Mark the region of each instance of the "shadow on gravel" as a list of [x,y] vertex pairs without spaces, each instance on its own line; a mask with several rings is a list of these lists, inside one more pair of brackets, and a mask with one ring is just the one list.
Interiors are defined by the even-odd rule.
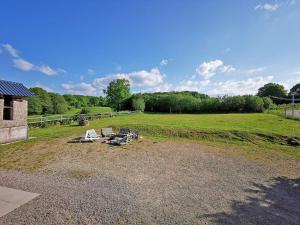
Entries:
[[233,201],[231,204],[231,212],[222,212],[208,215],[204,215],[204,217],[209,219],[213,222],[219,224],[273,224],[271,225],[280,224],[299,224],[300,220],[300,178],[296,179],[289,179],[285,177],[279,177],[272,179],[270,185],[265,185],[253,183],[251,189],[245,190],[248,195],[247,199],[244,201]]

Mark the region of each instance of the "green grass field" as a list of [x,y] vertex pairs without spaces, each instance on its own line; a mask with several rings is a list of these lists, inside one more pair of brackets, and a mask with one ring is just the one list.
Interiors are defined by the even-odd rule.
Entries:
[[[152,136],[175,137],[201,140],[233,142],[240,141],[254,142],[256,140],[268,141],[282,143],[282,138],[287,137],[300,137],[300,122],[283,118],[279,116],[270,114],[205,114],[201,115],[187,114],[135,114],[104,119],[91,121],[90,128],[100,129],[102,127],[110,126],[116,129],[123,127],[128,127],[140,130],[143,134]],[[87,129],[86,127],[72,126],[62,126],[60,127],[52,127],[40,129],[30,129],[30,135],[36,137],[50,138],[53,136],[57,136],[83,132]]]
[[[110,112],[112,111],[110,107],[94,106],[96,107],[87,107],[90,111],[91,114],[95,113],[99,113]],[[65,113],[63,114],[66,115],[74,115],[80,113],[81,109],[77,109],[73,108],[71,109]],[[43,116],[41,115],[31,115],[27,117],[29,118],[27,119],[31,119]]]
[[[184,130],[188,131],[193,130],[205,132],[216,132],[237,131],[249,133],[259,133],[268,135],[295,136],[300,137],[300,123],[297,121],[286,119],[276,115],[268,114],[205,114],[201,115],[187,114],[136,114],[132,115],[129,115],[92,121],[90,127],[99,128],[107,126],[111,126],[117,128],[125,126],[142,129],[155,129]],[[41,129],[31,129],[31,136],[39,137],[40,135],[47,134],[50,138],[53,134],[52,130],[61,133],[71,133],[80,131],[86,129],[85,127],[67,126],[58,127],[52,127]]]
[[[238,146],[239,148],[258,149],[275,149],[287,153],[295,159],[300,159],[300,153],[299,148],[293,147],[287,145],[287,138],[292,137],[300,138],[300,121],[286,119],[277,115],[260,113],[262,114],[181,114],[143,114],[141,113],[107,118],[91,121],[89,127],[80,127],[75,124],[62,126],[53,126],[45,128],[30,128],[30,137],[35,137],[27,142],[17,143],[9,146],[32,144],[45,140],[45,141],[60,137],[77,136],[83,136],[87,129],[95,129],[98,133],[102,127],[112,127],[116,130],[122,127],[127,127],[139,130],[143,136],[168,139],[199,141],[208,144],[215,144],[223,146],[227,144]],[[0,146],[0,149],[4,146]]]
[[[90,114],[102,113],[106,112],[110,112],[113,110],[109,107],[86,107],[90,110]],[[63,114],[66,115],[75,115],[80,113],[81,111],[81,109],[72,108],[71,110],[70,110]],[[28,119],[32,119],[39,118],[44,115],[30,115],[29,114]],[[58,116],[56,115],[50,115],[53,116]],[[48,114],[47,116],[49,116]]]

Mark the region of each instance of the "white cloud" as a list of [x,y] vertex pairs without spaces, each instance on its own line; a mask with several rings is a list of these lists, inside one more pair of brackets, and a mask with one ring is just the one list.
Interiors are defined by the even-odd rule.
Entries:
[[168,59],[162,59],[160,63],[161,66],[165,66],[168,65],[169,62]]
[[13,47],[13,46],[9,44],[6,44],[2,45],[3,47],[12,57],[17,58],[19,57],[18,50]]
[[278,10],[279,6],[279,4],[275,3],[273,4],[269,3],[266,3],[262,4],[258,4],[255,8],[255,10],[261,10],[270,12],[274,12],[274,11]]
[[34,70],[38,71],[46,75],[50,76],[57,75],[58,73],[58,71],[54,69],[51,68],[51,67],[44,65],[40,65],[42,66],[35,66]]
[[109,84],[109,82],[115,79],[126,79],[130,81],[132,87],[153,87],[161,84],[165,81],[164,80],[165,75],[161,74],[161,73],[158,68],[154,68],[149,71],[144,70],[128,73],[122,73],[114,74],[99,78],[95,79],[93,83],[95,86],[103,89],[104,88]]
[[203,92],[205,87],[206,87],[211,84],[211,81],[209,80],[204,80],[200,81],[194,80],[183,80],[185,81],[181,81],[177,87],[174,89],[177,91],[194,91]]
[[199,66],[196,70],[196,73],[204,77],[204,79],[209,79],[214,76],[217,72],[225,73],[232,72],[236,70],[233,66],[229,65],[224,65],[223,61],[217,59],[217,60],[212,61],[208,62],[204,62],[201,64]]
[[299,83],[300,83],[300,71],[296,71],[290,74],[290,76],[294,78],[290,78],[285,80],[281,82],[278,82],[281,84],[289,91],[293,86]]
[[97,95],[97,89],[90,84],[83,82],[82,82],[78,84],[66,83],[65,83],[60,86],[65,89],[67,93],[78,95],[90,95],[94,96]]
[[35,87],[39,87],[47,91],[48,92],[54,92],[54,90],[45,85],[42,84],[38,82],[35,84]]
[[82,75],[80,77],[80,81],[83,81],[85,77]]
[[58,68],[56,69],[57,73],[67,73],[67,71],[66,70],[61,68]]
[[19,69],[26,72],[31,71],[37,71],[49,76],[57,75],[61,70],[62,69],[58,69],[56,70],[51,68],[51,67],[44,65],[39,66],[35,66],[35,65],[23,59],[19,58],[13,60],[14,66]]
[[173,85],[170,84],[165,82],[166,83],[163,83],[159,85],[152,87],[141,90],[141,92],[151,93],[152,92],[167,92],[173,90]]
[[223,73],[227,73],[236,71],[236,67],[235,69],[232,65],[226,65],[222,67],[221,66],[220,71]]
[[247,74],[252,75],[252,74],[256,74],[264,71],[268,68],[266,67],[260,67],[256,68],[250,69],[247,71]]
[[95,71],[92,69],[88,69],[87,71],[88,75],[95,75]]
[[35,65],[32,63],[20,57],[17,49],[15,49],[12,45],[8,44],[4,44],[3,47],[13,58],[13,62],[15,67],[23,71],[37,71],[46,75],[51,76],[56,75],[60,73],[66,73],[67,71],[63,69],[60,68],[54,69],[47,65]]
[[160,73],[160,69],[154,68],[149,71],[144,70],[127,73],[121,73],[113,74],[102,77],[96,78],[93,82],[89,84],[85,83],[73,84],[72,83],[62,84],[62,86],[67,92],[72,93],[78,94],[97,95],[102,95],[103,91],[112,80],[119,79],[126,79],[130,81],[131,87],[137,90],[139,89],[143,91],[151,92],[160,91],[166,91],[171,89],[171,85],[165,83],[165,75]]
[[31,63],[25,60],[21,59],[14,59],[13,62],[15,67],[21,70],[26,71],[30,71],[34,69],[34,65]]
[[258,89],[265,84],[271,82],[274,78],[271,76],[264,77],[260,76],[258,77],[251,78],[244,80],[231,80],[219,82],[213,82],[210,80],[195,80],[193,79],[180,82],[175,88],[175,90],[180,91],[195,91],[203,93],[214,96],[233,95],[256,94]]
[[251,78],[244,80],[230,80],[222,82],[217,82],[212,85],[212,86],[206,93],[210,95],[237,95],[252,94],[256,94],[258,89],[263,86],[263,85],[272,81],[273,80],[273,76],[269,76],[265,77],[260,76],[258,77]]

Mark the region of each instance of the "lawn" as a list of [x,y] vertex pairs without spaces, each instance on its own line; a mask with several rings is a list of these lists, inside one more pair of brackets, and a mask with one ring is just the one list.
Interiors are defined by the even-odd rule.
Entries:
[[[286,119],[277,115],[267,114],[184,114],[145,114],[141,113],[107,118],[91,121],[89,127],[82,127],[75,124],[62,126],[52,126],[45,128],[30,128],[30,140],[9,145],[4,145],[0,146],[0,166],[10,167],[14,165],[13,158],[16,157],[16,153],[23,159],[27,157],[23,153],[38,146],[43,149],[51,143],[55,143],[56,138],[64,138],[65,142],[71,141],[74,137],[82,137],[87,129],[95,129],[98,133],[102,127],[112,127],[115,131],[121,127],[127,127],[139,130],[142,136],[152,139],[157,139],[181,141],[194,141],[217,147],[224,149],[235,148],[241,153],[251,158],[271,159],[283,156],[293,160],[300,160],[300,152],[298,147],[292,147],[287,145],[287,138],[292,137],[300,138],[300,121]],[[34,162],[38,165],[48,158],[53,153],[45,149],[45,151],[34,151],[38,160]],[[6,158],[10,162],[8,166]]]
[[[106,112],[110,112],[113,110],[109,107],[102,107],[98,106],[100,107],[87,107],[90,111],[91,114],[102,113]],[[72,115],[79,114],[81,111],[81,109],[73,108],[71,109],[65,113],[63,114],[66,115]],[[30,115],[29,114],[28,119],[32,119],[39,118],[42,116],[40,115]],[[53,116],[55,116],[54,114]]]
[[[194,115],[196,114],[132,114],[134,115],[129,115],[92,121],[90,127],[99,128],[107,126],[111,126],[117,128],[126,126],[143,130],[147,133],[156,130],[169,130],[173,131],[184,130],[187,132],[191,130],[200,132],[219,132],[234,131],[254,134],[256,133],[269,135],[292,136],[300,137],[300,122],[298,121],[286,119],[276,115],[268,114],[201,114]],[[57,127],[53,127],[41,129],[31,129],[31,136],[39,137],[45,135],[49,137],[56,136],[54,130],[59,133],[74,133],[87,129],[83,127],[63,126],[58,129]]]

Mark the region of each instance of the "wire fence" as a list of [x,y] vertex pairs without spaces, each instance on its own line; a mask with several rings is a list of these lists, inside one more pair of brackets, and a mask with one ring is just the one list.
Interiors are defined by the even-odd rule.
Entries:
[[81,119],[92,120],[111,117],[126,115],[131,114],[138,113],[141,111],[122,111],[118,112],[114,112],[96,113],[84,114],[64,115],[56,115],[42,116],[38,117],[28,118],[27,122],[29,127],[45,127],[51,125],[58,124],[62,124],[64,125],[79,121]]

